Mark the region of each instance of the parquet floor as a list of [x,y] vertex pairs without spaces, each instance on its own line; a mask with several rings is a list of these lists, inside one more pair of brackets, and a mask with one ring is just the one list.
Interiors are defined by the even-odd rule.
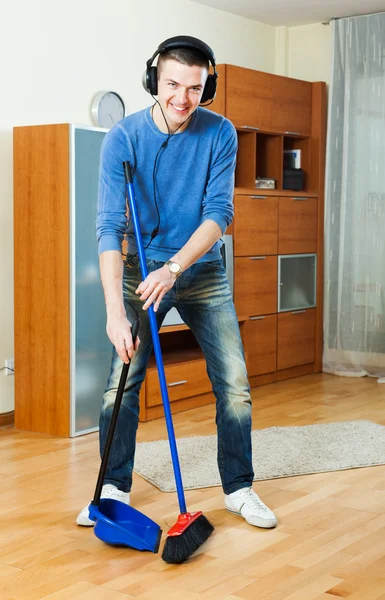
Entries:
[[[5,429],[0,430],[1,463],[0,562],[0,600],[7,600],[194,600],[203,599],[240,600],[329,600],[344,598],[351,600],[385,600],[385,466],[258,482],[254,487],[279,518],[279,526],[274,530],[263,530],[251,527],[240,518],[224,510],[221,488],[213,488],[186,492],[189,510],[201,509],[217,528],[214,534],[193,558],[179,566],[165,564],[160,556],[124,548],[109,547],[95,537],[91,529],[77,527],[74,522],[77,512],[91,499],[98,469],[97,433],[70,440]],[[321,374],[308,376],[253,389],[254,428],[366,419],[385,425],[385,387],[372,379],[348,379]],[[178,512],[175,494],[162,493],[135,475],[132,497],[133,505],[158,522],[165,532],[175,522]],[[175,428],[178,436],[207,435],[215,432],[214,407],[210,406],[175,415]],[[138,441],[166,438],[165,424],[162,419],[139,425]]]

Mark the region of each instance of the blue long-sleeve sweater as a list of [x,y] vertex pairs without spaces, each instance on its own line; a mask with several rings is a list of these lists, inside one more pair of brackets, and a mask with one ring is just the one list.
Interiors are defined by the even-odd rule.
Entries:
[[[166,147],[160,151],[156,172],[157,200],[161,217],[159,232],[145,252],[147,258],[165,262],[180,250],[203,221],[209,219],[215,221],[223,232],[233,219],[233,205],[234,174],[237,146],[236,131],[229,120],[200,106],[193,114],[188,127],[181,133],[177,133],[171,137]],[[97,223],[97,236],[100,254],[107,250],[121,250],[123,238],[127,234],[129,254],[137,253],[132,221],[127,222],[124,173],[122,166],[123,161],[129,160],[132,167],[135,193],[144,246],[148,244],[152,232],[158,222],[153,189],[153,170],[156,154],[168,135],[161,132],[152,120],[149,107],[121,120],[105,136],[101,153]],[[211,261],[220,258],[220,243],[218,242],[199,261]]]

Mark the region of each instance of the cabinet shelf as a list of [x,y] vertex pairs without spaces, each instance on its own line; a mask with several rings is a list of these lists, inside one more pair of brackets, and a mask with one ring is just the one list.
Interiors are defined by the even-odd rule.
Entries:
[[294,197],[315,197],[315,198],[319,196],[319,192],[315,190],[304,191],[304,190],[299,191],[285,190],[279,188],[271,189],[265,189],[257,188],[250,186],[236,186],[235,189],[235,194],[240,195],[252,195],[271,196]]
[[278,130],[270,129],[265,129],[254,127],[250,127],[246,125],[243,126],[239,125],[235,125],[235,128],[238,133],[244,133],[265,134],[270,135],[285,136],[290,137],[294,139],[301,139],[310,137],[301,133],[292,132],[286,131],[288,132],[283,132]]
[[[165,326],[160,329],[160,341],[163,359],[165,365],[177,364],[181,364],[185,362],[190,362],[203,359],[203,353],[190,328],[185,324],[173,326]],[[248,320],[248,315],[237,315],[237,319],[241,329],[243,323]],[[148,368],[156,368],[155,355],[152,353],[149,360]]]
[[[163,361],[165,366],[176,364],[182,364],[186,362],[192,362],[197,360],[201,360],[204,358],[201,349],[199,347],[195,348],[184,349],[182,353],[181,350],[166,350],[162,352]],[[149,358],[148,369],[156,369],[156,364],[154,354]]]

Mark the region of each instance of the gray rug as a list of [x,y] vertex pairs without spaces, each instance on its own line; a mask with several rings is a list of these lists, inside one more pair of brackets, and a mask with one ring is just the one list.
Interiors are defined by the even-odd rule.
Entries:
[[[355,421],[292,427],[274,427],[252,432],[253,454],[253,463],[255,474],[255,480],[263,480],[315,473],[350,469],[385,464],[385,426],[368,421]],[[193,489],[217,486],[221,485],[216,459],[217,449],[217,437],[213,436],[180,438],[177,443],[184,488]],[[135,459],[135,472],[165,493],[175,491],[175,485],[168,440],[138,443]]]

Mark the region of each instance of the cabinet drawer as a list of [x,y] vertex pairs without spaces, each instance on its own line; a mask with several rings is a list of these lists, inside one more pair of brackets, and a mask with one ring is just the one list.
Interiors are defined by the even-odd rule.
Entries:
[[279,370],[315,362],[315,335],[316,313],[316,309],[309,309],[311,310],[295,311],[288,313],[279,313],[278,318],[277,355],[277,369]]
[[247,127],[270,131],[271,127],[272,103],[271,90],[271,75],[267,73],[255,71],[250,69],[227,65],[226,70],[226,117],[232,121],[238,127]]
[[247,256],[260,254],[262,255],[277,254],[278,224],[278,198],[264,196],[263,193],[250,196],[235,195],[234,235],[235,239],[234,246],[234,252],[235,256]]
[[317,198],[304,198],[292,196],[294,197],[283,197],[279,198],[279,223],[278,246],[278,254],[285,254],[317,253]]
[[[206,371],[206,361],[203,359],[189,362],[165,366],[165,374],[170,402],[197,395],[211,391],[211,384]],[[146,404],[148,407],[161,405],[162,401],[157,369],[151,368],[147,370],[146,381]]]
[[234,288],[234,299],[236,308],[238,315],[261,315],[277,313],[277,256],[251,256],[235,258],[234,262],[235,268],[234,279],[235,283]]
[[277,315],[268,315],[254,318],[252,316],[245,324],[244,342],[247,359],[247,367],[249,377],[269,373],[276,371],[277,353]]

